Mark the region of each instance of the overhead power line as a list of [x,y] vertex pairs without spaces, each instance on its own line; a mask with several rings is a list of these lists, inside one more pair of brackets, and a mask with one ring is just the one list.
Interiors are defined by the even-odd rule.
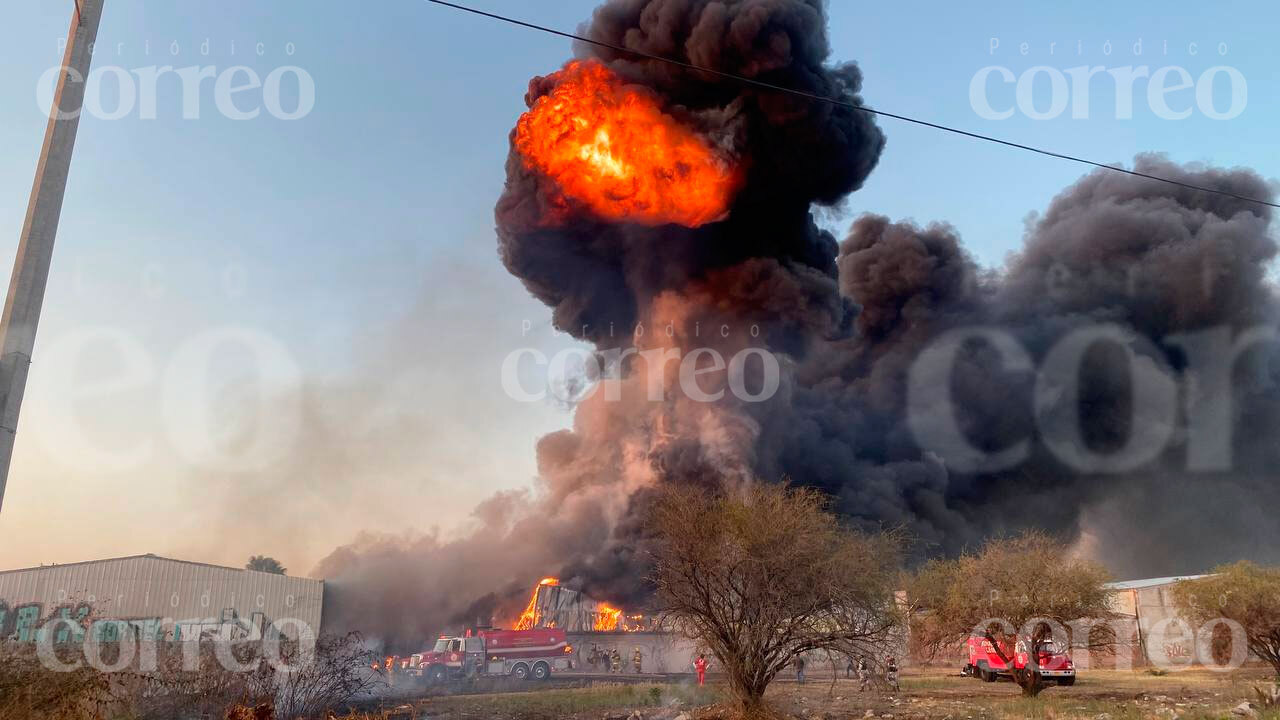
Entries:
[[871,115],[893,119],[950,133],[1102,169],[1194,190],[1219,195],[1274,208],[1280,208],[1280,204],[1227,191],[1106,164],[1080,157],[969,131],[900,114],[884,111],[846,101],[698,65],[673,58],[649,53],[499,14],[443,0],[424,0],[426,2],[502,22],[610,49],[619,52],[729,79],[743,84],[851,109]]

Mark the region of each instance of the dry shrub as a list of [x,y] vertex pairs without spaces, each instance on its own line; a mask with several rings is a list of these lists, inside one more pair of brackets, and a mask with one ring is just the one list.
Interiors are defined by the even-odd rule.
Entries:
[[767,686],[799,657],[825,652],[879,656],[892,652],[901,639],[902,617],[893,598],[902,554],[902,538],[896,533],[862,533],[846,528],[828,511],[826,498],[815,491],[782,484],[755,483],[734,492],[718,493],[695,487],[669,488],[657,497],[650,513],[650,528],[656,538],[653,551],[656,604],[662,622],[709,648],[744,718],[768,718],[774,713],[763,702]]
[[169,645],[159,655],[156,671],[137,676],[133,683],[131,704],[140,718],[147,720],[181,720],[195,714],[217,718],[232,709],[257,713],[270,712],[281,718],[316,718],[333,709],[341,709],[360,697],[370,695],[385,684],[381,675],[370,671],[372,656],[357,633],[342,636],[323,636],[316,642],[313,662],[303,663],[303,649],[295,642],[281,642],[280,661],[300,669],[283,674],[261,657],[259,643],[246,643],[232,649],[236,662],[255,667],[247,672],[226,669],[219,661],[212,647],[203,646],[198,671],[183,670],[181,646]]
[[[68,672],[59,672],[45,667],[40,661],[33,646],[0,641],[0,718],[21,718],[33,720],[89,720],[102,716],[111,703],[112,698],[107,676],[86,667]],[[61,651],[58,658],[64,662],[68,661],[69,652]]]
[[239,704],[232,706],[226,713],[226,720],[276,720],[274,706],[270,703],[261,703],[254,707],[251,707]]
[[[56,646],[54,651],[62,663],[78,663],[79,668],[64,673],[43,666],[33,645],[0,645],[0,717],[36,720],[93,720],[104,717],[125,717],[134,720],[186,720],[193,717],[256,720],[319,718],[331,709],[344,710],[355,700],[372,694],[385,683],[380,675],[369,670],[372,656],[355,633],[343,636],[322,636],[316,643],[313,662],[301,663],[303,650],[296,642],[283,641],[280,648],[280,660],[299,669],[289,673],[280,672],[262,656],[260,642],[241,642],[223,646],[247,671],[227,669],[220,660],[213,644],[156,643],[154,666],[140,667],[141,653],[134,653],[133,663],[120,672],[102,673],[85,663],[82,647],[75,645]],[[104,662],[111,664],[118,656],[120,646],[104,645],[101,649]],[[195,664],[185,656],[195,652]]]

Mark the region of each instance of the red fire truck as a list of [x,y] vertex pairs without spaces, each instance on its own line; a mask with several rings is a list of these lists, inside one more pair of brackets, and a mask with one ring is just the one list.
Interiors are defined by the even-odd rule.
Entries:
[[[1001,641],[1000,648],[1004,656],[1012,658],[1012,667],[1001,658],[1001,654],[996,652],[991,640],[980,636],[971,636],[968,640],[969,659],[963,673],[991,683],[1002,677],[1012,677],[1014,672],[1028,668],[1028,643],[1025,638],[1018,638],[1012,654],[1006,642]],[[1068,651],[1053,640],[1046,640],[1039,643],[1037,659],[1038,671],[1041,676],[1062,686],[1074,685],[1076,672]]]
[[553,671],[568,670],[572,648],[568,643],[565,631],[560,629],[534,629],[530,630],[485,630],[463,637],[440,637],[432,650],[414,655],[410,662],[410,667],[429,681],[438,682],[461,677],[508,675],[520,680],[531,678],[540,680],[547,679]]

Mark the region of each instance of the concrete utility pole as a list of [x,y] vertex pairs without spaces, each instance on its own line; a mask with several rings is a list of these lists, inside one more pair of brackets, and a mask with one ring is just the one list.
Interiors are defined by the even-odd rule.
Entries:
[[0,502],[2,506],[34,341],[47,282],[55,237],[60,215],[92,54],[102,12],[103,0],[73,0],[74,8],[63,64],[24,222],[0,327]]

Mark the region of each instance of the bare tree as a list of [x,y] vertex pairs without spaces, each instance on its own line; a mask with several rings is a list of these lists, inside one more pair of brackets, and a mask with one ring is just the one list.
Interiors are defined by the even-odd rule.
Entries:
[[1248,650],[1271,665],[1280,681],[1280,568],[1264,567],[1245,561],[1216,568],[1209,577],[1181,581],[1173,587],[1174,599],[1188,619],[1199,625],[1221,618],[1236,622],[1243,628]]
[[249,561],[245,564],[245,569],[282,575],[286,574],[286,568],[278,561],[271,557],[263,555],[255,555],[250,557]]
[[[961,648],[971,636],[987,638],[999,659],[1013,669],[1013,651],[1021,638],[1028,646],[1026,667],[1011,673],[1025,696],[1035,696],[1048,686],[1038,668],[1038,650],[1053,638],[1054,625],[1064,629],[1081,620],[1112,619],[1107,571],[1097,564],[1070,556],[1067,544],[1041,533],[1031,532],[1016,537],[991,539],[978,553],[966,553],[955,559],[931,561],[923,566],[908,583],[907,600],[913,611],[912,642],[932,651]],[[1081,638],[1066,638],[1076,644],[1096,647],[1111,646],[1115,636],[1104,633]]]
[[270,671],[264,665],[258,678],[264,691],[275,699],[277,711],[281,717],[318,717],[329,709],[337,710],[358,699],[365,699],[386,684],[382,675],[369,669],[376,657],[357,632],[344,635],[326,635],[319,638],[313,651],[307,651],[294,641],[282,644],[281,659],[288,665],[298,667],[294,671],[286,673]]
[[764,694],[771,681],[803,654],[813,651],[864,652],[893,643],[902,622],[893,595],[902,555],[902,539],[895,533],[864,534],[846,529],[825,507],[825,498],[815,491],[782,485],[755,483],[726,495],[690,488],[667,489],[654,503],[651,516],[655,537],[653,578],[657,588],[656,603],[663,620],[710,649],[727,675],[729,687],[746,717],[764,714]]

